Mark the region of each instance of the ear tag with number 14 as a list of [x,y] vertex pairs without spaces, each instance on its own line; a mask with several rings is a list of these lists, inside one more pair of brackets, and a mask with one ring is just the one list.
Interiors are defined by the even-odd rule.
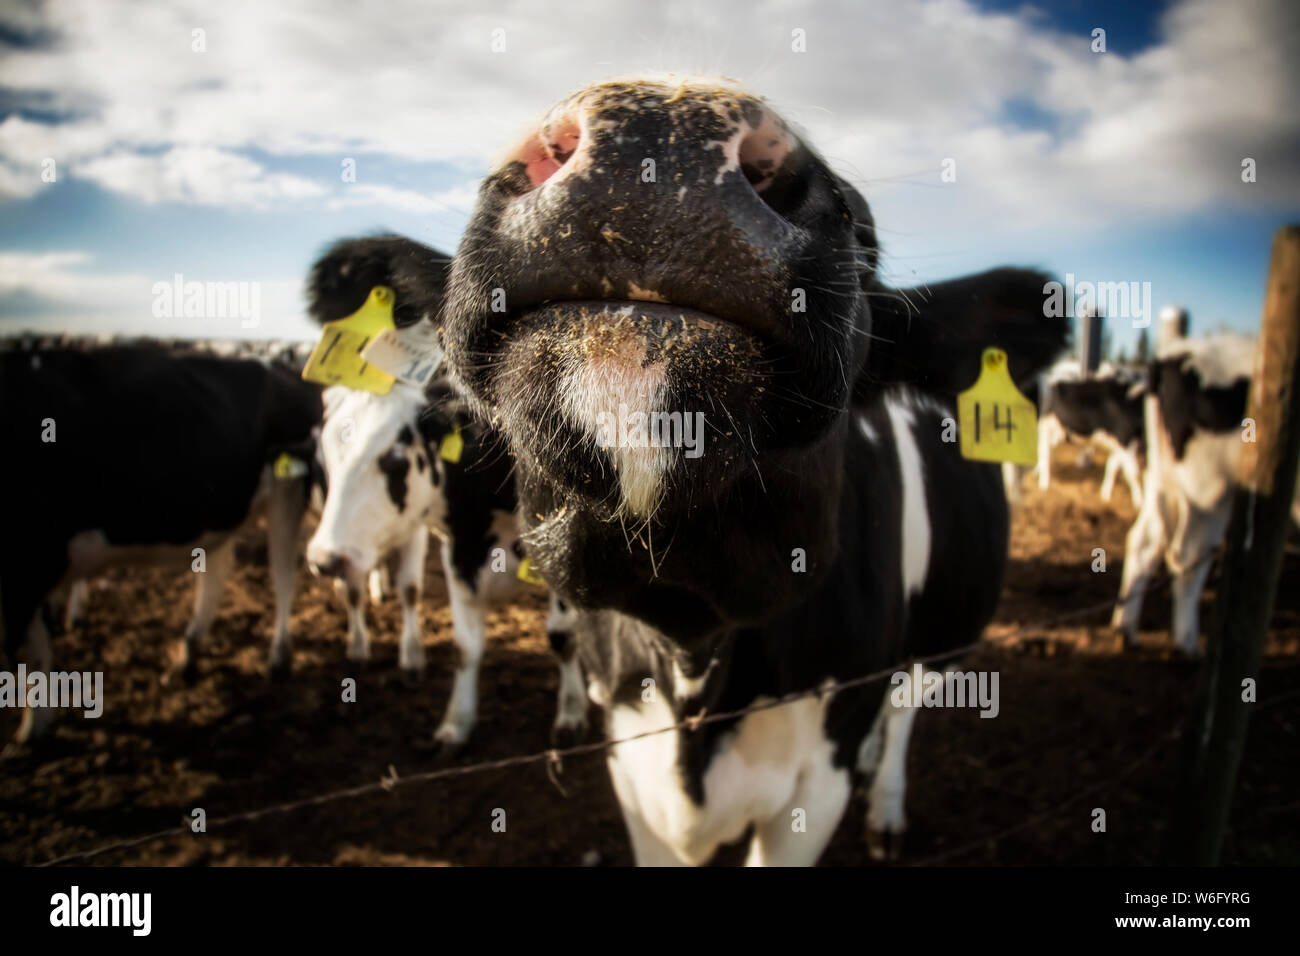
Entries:
[[973,460],[1033,465],[1037,462],[1037,419],[1035,406],[1019,392],[1010,375],[1006,354],[1002,349],[986,348],[982,355],[979,377],[973,386],[958,395],[958,415],[960,450],[962,456]]

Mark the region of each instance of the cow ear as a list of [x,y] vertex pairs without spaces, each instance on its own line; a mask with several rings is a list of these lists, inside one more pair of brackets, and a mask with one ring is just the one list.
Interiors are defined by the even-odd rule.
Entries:
[[898,291],[874,283],[867,289],[873,318],[866,365],[854,391],[860,397],[888,385],[906,384],[943,394],[954,394],[970,387],[978,377],[982,351],[991,346],[1006,351],[1010,373],[1022,388],[1060,354],[1069,342],[1068,318],[1044,315],[1050,276],[1033,270],[1002,268],[960,279]]
[[399,236],[382,235],[337,241],[312,267],[307,284],[307,299],[311,318],[322,323],[347,317],[361,307],[373,287],[381,285],[393,288],[395,295],[394,319],[398,328],[413,324],[426,315],[435,316],[442,301],[451,259],[439,251]]

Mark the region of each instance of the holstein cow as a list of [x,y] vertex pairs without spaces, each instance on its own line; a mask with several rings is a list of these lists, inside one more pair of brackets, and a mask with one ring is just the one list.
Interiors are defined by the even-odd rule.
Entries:
[[[489,174],[453,267],[440,322],[454,375],[477,411],[500,424],[515,455],[527,551],[555,591],[582,610],[580,649],[609,732],[615,739],[802,691],[815,692],[796,703],[621,744],[610,751],[609,767],[638,863],[699,864],[750,830],[749,863],[810,864],[817,860],[845,810],[855,771],[875,772],[868,822],[876,853],[895,852],[903,830],[903,770],[914,709],[885,702],[886,681],[818,696],[817,688],[974,641],[995,608],[1005,560],[1008,515],[997,466],[964,461],[949,438],[954,393],[975,381],[985,345],[1005,348],[1018,377],[1034,375],[1065,343],[1065,322],[1042,317],[1045,275],[1008,269],[899,294],[878,283],[876,236],[867,203],[760,101],[720,80],[636,80],[599,83],[558,104]],[[705,422],[703,453],[610,424],[648,412]]]
[[[235,532],[264,510],[268,514],[270,563],[276,598],[276,620],[270,655],[273,670],[287,669],[292,655],[288,622],[294,587],[297,532],[308,494],[305,478],[274,478],[273,463],[284,453],[302,454],[321,415],[319,389],[260,362],[172,352],[150,347],[112,347],[103,349],[14,352],[0,355],[0,429],[14,460],[0,472],[0,497],[12,505],[6,520],[6,546],[0,553],[0,586],[6,651],[12,661],[25,640],[30,670],[46,672],[51,666],[48,596],[115,563],[166,562],[197,569],[194,615],[174,656],[174,665],[192,674],[195,651],[213,621],[232,564]],[[49,724],[50,711],[25,708],[17,739],[23,742]],[[196,548],[205,549],[203,564],[197,565]]]
[[[1147,456],[1143,505],[1127,537],[1125,561],[1120,591],[1112,622],[1132,645],[1136,640],[1143,600],[1149,581],[1163,560],[1172,576],[1172,641],[1178,651],[1192,656],[1198,650],[1200,597],[1212,560],[1228,528],[1245,430],[1243,424],[1255,354],[1255,342],[1239,335],[1218,335],[1200,339],[1176,339],[1161,350],[1150,367],[1145,412]],[[1300,520],[1300,507],[1293,508],[1293,518]]]
[[[328,489],[318,527],[307,547],[308,562],[316,574],[338,578],[349,611],[349,658],[368,659],[370,650],[361,595],[367,573],[389,562],[404,612],[398,665],[410,672],[421,672],[425,665],[418,613],[430,530],[440,539],[442,562],[449,593],[458,663],[451,699],[435,738],[450,750],[466,742],[477,720],[478,673],[485,643],[487,610],[520,590],[519,567],[523,553],[517,525],[513,463],[498,435],[473,419],[444,380],[435,380],[426,391],[400,382],[386,396],[337,386],[325,391],[325,420],[318,448]],[[309,293],[313,314],[323,322],[349,314],[364,302],[372,284],[394,285],[394,277],[372,250],[387,247],[388,239],[341,243],[315,266]],[[568,607],[553,596],[546,626],[551,645],[559,660],[559,690],[553,732],[557,738],[580,734],[586,725],[586,701]],[[439,454],[442,440],[455,433],[462,444],[454,462]],[[434,250],[421,249],[429,261],[442,261]]]
[[1142,501],[1140,457],[1143,452],[1143,400],[1144,386],[1140,378],[1115,372],[1084,379],[1062,379],[1050,382],[1045,389],[1039,423],[1039,441],[1038,464],[1041,488],[1049,487],[1051,450],[1068,436],[1098,442],[1109,450],[1101,490],[1102,500],[1110,501],[1117,473],[1123,471],[1133,503],[1139,507]]

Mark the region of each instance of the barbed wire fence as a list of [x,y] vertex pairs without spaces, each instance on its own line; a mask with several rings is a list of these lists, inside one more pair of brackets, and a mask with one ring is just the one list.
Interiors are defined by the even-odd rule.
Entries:
[[[814,697],[822,698],[887,679],[915,665],[951,660],[981,648],[1005,643],[1116,607],[1130,596],[1126,594],[1064,612],[998,635],[983,636],[967,644],[923,657],[909,658],[890,667],[844,681],[831,682],[735,710],[708,713],[703,711],[673,724],[616,739],[591,742],[469,764],[443,767],[401,776],[390,763],[387,774],[380,779],[205,820],[204,832],[336,802],[410,786],[535,765],[544,765],[558,788],[553,772],[568,758],[597,754],[625,744],[668,733],[695,731],[707,724],[731,721]],[[1181,721],[1118,773],[1077,792],[1052,807],[996,833],[927,858],[911,865],[931,865],[967,853],[1057,815],[1062,809],[1132,774],[1165,746],[1181,738]],[[174,826],[66,855],[33,866],[43,869],[194,833],[188,820]],[[1147,597],[1160,592],[1170,584],[1167,574],[1146,588]],[[1216,549],[1187,568],[1193,570],[1219,556]],[[1259,708],[1298,696],[1299,692],[1260,703]]]

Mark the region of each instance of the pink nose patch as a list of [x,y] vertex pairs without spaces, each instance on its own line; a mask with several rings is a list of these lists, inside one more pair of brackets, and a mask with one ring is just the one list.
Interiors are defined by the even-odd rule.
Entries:
[[582,138],[581,128],[576,116],[568,112],[548,117],[536,131],[525,138],[518,148],[507,155],[506,162],[522,162],[533,188],[539,186],[550,179],[568,163],[578,151]]
[[794,148],[790,132],[783,122],[768,110],[763,109],[761,122],[756,129],[751,128],[741,141],[738,158],[744,173],[756,191],[761,192],[771,183]]

